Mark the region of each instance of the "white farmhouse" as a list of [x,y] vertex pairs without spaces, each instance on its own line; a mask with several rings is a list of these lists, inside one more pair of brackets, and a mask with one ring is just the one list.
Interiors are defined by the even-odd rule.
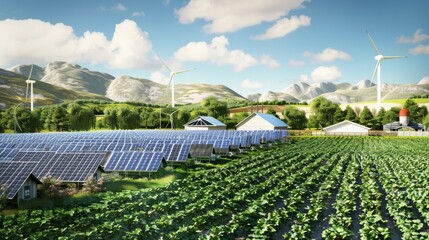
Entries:
[[286,130],[288,126],[288,125],[278,118],[273,115],[269,114],[259,113],[252,113],[252,114],[236,125],[236,130]]
[[341,122],[324,128],[323,130],[326,136],[327,135],[335,135],[354,136],[367,136],[369,133],[370,128],[347,120]]

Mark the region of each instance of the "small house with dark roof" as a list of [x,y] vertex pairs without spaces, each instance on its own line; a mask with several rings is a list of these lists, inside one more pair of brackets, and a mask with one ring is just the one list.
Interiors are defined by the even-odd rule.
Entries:
[[187,130],[226,130],[226,125],[220,121],[213,117],[209,116],[200,116],[190,121],[184,125],[186,131]]
[[246,118],[236,125],[236,130],[286,130],[288,126],[287,124],[278,118],[271,114],[257,113],[252,113],[251,115]]

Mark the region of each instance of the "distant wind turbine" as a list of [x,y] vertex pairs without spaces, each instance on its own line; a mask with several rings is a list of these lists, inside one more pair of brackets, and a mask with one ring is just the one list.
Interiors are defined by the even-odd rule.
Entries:
[[168,69],[170,73],[170,77],[169,82],[166,89],[166,94],[167,92],[169,87],[171,86],[172,104],[173,109],[175,106],[175,101],[174,84],[174,79],[175,75],[190,71],[194,70],[196,68],[183,70],[178,71],[174,71],[163,61],[159,55],[158,54],[158,58],[162,65],[163,65]]
[[27,103],[28,93],[28,85],[30,84],[31,91],[30,100],[31,103],[30,108],[32,112],[33,110],[34,97],[33,94],[33,84],[36,82],[33,80],[31,80],[31,77],[33,69],[33,65],[32,63],[29,75],[27,80],[26,81],[27,85],[26,90],[26,101]]
[[367,34],[372,45],[377,55],[375,56],[375,60],[377,60],[376,66],[373,74],[372,77],[371,81],[373,81],[376,73],[377,73],[377,111],[378,113],[381,107],[381,84],[380,69],[381,61],[385,59],[393,59],[406,58],[406,56],[385,56],[380,53],[377,48],[374,42],[369,33],[368,31]]

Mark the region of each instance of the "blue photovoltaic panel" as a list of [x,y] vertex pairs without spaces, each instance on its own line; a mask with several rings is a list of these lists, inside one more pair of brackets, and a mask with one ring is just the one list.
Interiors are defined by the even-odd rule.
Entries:
[[129,152],[114,152],[111,156],[105,168],[103,168],[107,171],[133,171],[152,172],[156,172],[161,164],[164,155],[160,152],[150,152],[132,151]]
[[112,171],[114,170],[116,166],[119,162],[123,154],[123,152],[119,152],[120,151],[116,152],[112,152],[112,153],[104,169],[107,171]]
[[185,161],[188,159],[189,153],[191,146],[191,144],[187,144],[175,143],[177,144],[173,144],[173,145],[170,152],[167,156],[169,156],[165,159],[168,161]]

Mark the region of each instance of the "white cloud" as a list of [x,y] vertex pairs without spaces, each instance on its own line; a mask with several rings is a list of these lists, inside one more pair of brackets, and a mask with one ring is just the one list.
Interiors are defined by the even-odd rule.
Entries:
[[132,16],[135,17],[145,16],[145,13],[142,11],[138,12],[138,11],[134,12],[133,11]]
[[414,48],[409,50],[410,53],[415,55],[424,54],[429,54],[429,45],[427,45],[419,44],[418,46]]
[[152,81],[162,84],[168,84],[169,80],[169,76],[167,76],[161,71],[156,71],[151,73],[149,79]]
[[141,30],[134,21],[126,20],[116,25],[111,42],[107,39],[104,33],[87,31],[81,36],[76,36],[72,27],[65,25],[61,23],[53,24],[34,19],[18,20],[7,19],[0,21],[0,32],[6,33],[0,39],[0,66],[21,64],[24,63],[34,63],[43,64],[54,61],[59,60],[71,62],[88,62],[92,64],[103,64],[112,68],[152,68],[154,61],[150,58],[152,45],[147,33]]
[[289,66],[296,67],[300,67],[305,65],[305,62],[303,61],[291,59],[290,61],[289,59]]
[[119,3],[119,4],[113,7],[112,9],[118,11],[125,11],[127,9],[123,4]]
[[320,66],[312,71],[311,73],[311,77],[312,81],[316,82],[325,81],[333,81],[337,79],[342,75],[341,73],[336,66],[327,67],[323,66]]
[[234,71],[238,72],[250,67],[254,66],[259,63],[254,57],[246,53],[241,50],[230,50],[226,47],[230,44],[228,40],[225,36],[219,36],[212,39],[211,43],[203,42],[189,42],[186,46],[182,47],[175,52],[174,56],[177,60],[182,61],[205,62],[211,62],[220,66],[228,65],[233,67]]
[[209,33],[223,33],[236,31],[246,27],[257,25],[263,22],[271,22],[287,15],[292,10],[300,8],[302,4],[305,0],[272,0],[268,1],[254,0],[236,0],[232,1],[228,0],[204,1],[196,0],[190,0],[188,4],[180,9],[176,10],[180,23],[187,24],[192,23],[198,19],[202,19],[210,23],[204,25],[204,30]]
[[422,29],[417,29],[413,36],[409,38],[404,36],[399,36],[401,37],[397,38],[397,43],[417,43],[422,42],[429,39],[429,35],[427,34],[422,33]]
[[267,54],[263,54],[265,55],[262,55],[260,62],[261,64],[266,66],[271,69],[278,68],[280,65],[275,59],[271,58],[271,56]]
[[320,53],[316,53],[316,54],[306,51],[303,54],[303,56],[308,57],[314,61],[319,62],[331,62],[337,59],[339,59],[349,61],[352,59],[350,55],[348,53],[334,49],[330,48],[326,48]]
[[292,16],[290,19],[286,18],[279,19],[274,25],[266,30],[265,33],[255,36],[254,35],[254,39],[259,40],[264,40],[278,38],[283,37],[292,32],[298,29],[299,27],[304,26],[309,26],[311,21],[310,17],[303,15],[299,15],[301,16]]
[[241,86],[242,88],[255,90],[256,89],[260,89],[262,86],[262,84],[257,82],[254,82],[249,79],[246,79],[242,81]]

